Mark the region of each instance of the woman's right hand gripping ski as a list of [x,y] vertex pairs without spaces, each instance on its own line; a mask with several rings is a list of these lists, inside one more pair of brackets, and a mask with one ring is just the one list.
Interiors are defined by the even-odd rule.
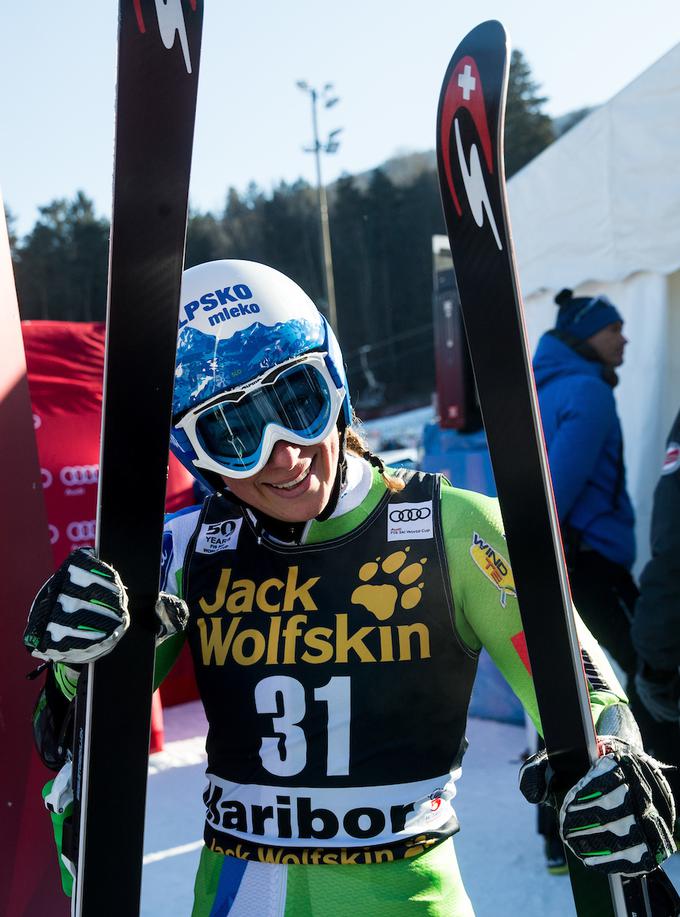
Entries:
[[122,637],[130,623],[126,590],[119,575],[111,566],[96,558],[91,548],[79,548],[70,555],[40,589],[31,607],[23,639],[25,645],[35,657],[50,661],[77,664],[93,662],[108,653]]
[[[80,548],[71,553],[40,590],[31,607],[23,639],[24,644],[33,656],[49,661],[74,665],[94,662],[111,651],[122,637],[130,624],[127,591],[117,571],[107,563],[96,558],[91,548]],[[188,610],[185,602],[177,596],[161,591],[154,606],[158,625],[156,638],[157,644],[184,630],[188,621]]]

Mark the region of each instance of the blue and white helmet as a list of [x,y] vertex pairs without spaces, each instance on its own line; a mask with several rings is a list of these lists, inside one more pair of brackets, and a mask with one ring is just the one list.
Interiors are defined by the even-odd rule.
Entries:
[[345,424],[350,425],[352,412],[342,355],[332,329],[305,292],[285,275],[265,265],[241,260],[220,260],[199,265],[183,272],[175,377],[171,450],[196,478],[208,483],[216,474],[234,478],[250,477],[265,465],[275,443],[280,439],[305,445],[320,442],[332,431],[342,410]]

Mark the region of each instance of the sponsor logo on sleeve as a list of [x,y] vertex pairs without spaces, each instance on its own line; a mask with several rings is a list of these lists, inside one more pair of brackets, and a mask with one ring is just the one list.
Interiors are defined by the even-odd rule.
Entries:
[[418,539],[429,539],[433,537],[433,516],[432,501],[427,501],[420,503],[396,503],[388,505],[387,518],[387,541],[396,541]]
[[470,548],[470,555],[478,568],[496,587],[500,592],[500,600],[502,607],[506,606],[508,596],[516,597],[516,592],[513,574],[508,560],[499,552],[482,538],[477,532],[473,532],[472,542]]
[[236,548],[243,519],[234,519],[221,522],[202,524],[197,541],[196,552],[204,554],[212,554],[227,550],[232,550]]
[[680,444],[674,442],[670,442],[667,447],[666,453],[662,469],[662,474],[666,475],[674,473],[680,466]]

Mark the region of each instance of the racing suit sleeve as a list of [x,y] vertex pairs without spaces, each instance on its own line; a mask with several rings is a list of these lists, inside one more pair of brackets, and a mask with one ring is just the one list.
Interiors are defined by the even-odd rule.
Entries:
[[[442,524],[454,604],[455,621],[459,636],[470,649],[477,651],[484,647],[524,707],[537,729],[542,734],[535,693],[498,501],[478,494],[457,489],[444,483],[441,495]],[[596,724],[603,711],[614,704],[627,703],[626,696],[604,654],[577,614],[577,630],[582,651],[587,654],[591,706]]]
[[[184,564],[188,545],[196,527],[201,510],[201,506],[194,506],[167,516],[164,527],[160,584],[160,590],[184,599],[183,582]],[[154,688],[158,687],[170,671],[183,647],[186,637],[185,633],[179,633],[157,645],[154,676]]]

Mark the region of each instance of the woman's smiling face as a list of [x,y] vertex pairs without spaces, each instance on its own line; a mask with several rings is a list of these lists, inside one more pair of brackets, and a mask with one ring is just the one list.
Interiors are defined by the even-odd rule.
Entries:
[[336,427],[322,442],[307,447],[279,440],[274,446],[266,465],[257,473],[247,478],[235,479],[224,477],[224,481],[231,493],[249,506],[273,518],[287,522],[306,522],[318,516],[328,503],[336,476],[339,452],[339,435]]

